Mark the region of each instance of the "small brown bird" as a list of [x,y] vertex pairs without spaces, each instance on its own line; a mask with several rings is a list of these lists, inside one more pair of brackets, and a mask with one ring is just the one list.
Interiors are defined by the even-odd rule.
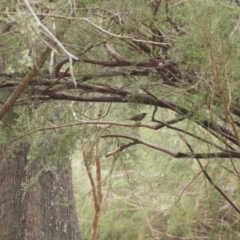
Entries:
[[138,114],[131,117],[126,120],[131,120],[137,122],[139,122],[144,119],[147,114],[148,113],[140,113],[142,114]]

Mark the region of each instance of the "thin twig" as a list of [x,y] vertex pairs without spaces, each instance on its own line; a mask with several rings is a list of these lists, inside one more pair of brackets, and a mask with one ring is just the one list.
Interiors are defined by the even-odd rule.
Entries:
[[[196,159],[202,171],[206,178],[209,182],[220,194],[220,195],[224,197],[231,206],[235,209],[238,214],[240,214],[240,210],[226,194],[215,184],[210,176],[203,165],[202,164],[200,160],[196,157]],[[181,135],[179,133],[180,139],[185,143],[192,153],[194,152],[193,149],[186,139]]]

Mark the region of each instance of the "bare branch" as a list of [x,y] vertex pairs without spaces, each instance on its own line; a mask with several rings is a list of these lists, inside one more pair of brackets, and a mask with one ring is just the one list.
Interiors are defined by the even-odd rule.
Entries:
[[46,48],[41,55],[38,60],[36,65],[34,65],[32,69],[29,72],[21,81],[16,88],[12,93],[8,99],[1,108],[0,111],[0,120],[2,119],[9,109],[14,103],[18,98],[20,96],[24,89],[37,73],[38,71],[43,65],[51,51],[52,50],[48,47],[46,47]]
[[59,40],[54,36],[54,34],[47,29],[41,22],[38,18],[37,16],[30,5],[28,1],[29,0],[23,0],[26,6],[30,12],[32,14],[38,25],[40,27],[44,30],[51,39],[51,40],[57,44],[68,57],[73,59],[78,60],[78,57],[74,56],[73,54],[69,53]]
[[126,59],[121,55],[117,52],[116,51],[107,41],[105,44],[105,46],[109,54],[115,59],[120,62],[126,62],[130,63],[132,62]]
[[197,158],[201,159],[218,158],[240,158],[240,153],[238,152],[232,151],[224,152],[204,153],[198,153],[192,152],[188,153],[176,152],[170,150],[150,143],[138,138],[130,137],[125,135],[111,134],[109,135],[102,135],[101,138],[110,138],[108,137],[115,138],[123,138],[128,139],[133,141],[132,145],[137,144],[141,144],[153,149],[160,151],[169,155],[175,158]]
[[[206,178],[213,187],[224,197],[227,201],[238,213],[239,214],[240,214],[240,210],[226,194],[214,183],[212,179],[208,173],[205,168],[200,161],[197,156],[195,157],[200,167]],[[193,154],[193,150],[191,146],[184,137],[180,135],[180,137],[190,150]]]
[[111,152],[108,152],[105,157],[106,157],[106,158],[117,154],[121,152],[125,149],[130,147],[131,146],[137,144],[134,142],[130,142],[132,143],[125,144],[123,145]]

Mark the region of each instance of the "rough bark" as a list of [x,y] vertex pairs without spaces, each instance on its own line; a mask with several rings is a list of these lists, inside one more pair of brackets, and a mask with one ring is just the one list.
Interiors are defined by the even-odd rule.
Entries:
[[[39,171],[38,161],[34,161],[27,171],[25,167],[28,162],[26,147],[22,147],[20,151],[14,153],[12,157],[3,160],[4,152],[1,153],[0,162],[0,179],[1,183],[0,192],[1,198],[0,202],[1,206],[0,221],[0,240],[38,240],[42,239],[47,240],[80,240],[81,236],[78,224],[73,195],[72,180],[72,175],[71,168],[67,167],[57,175],[50,171]],[[28,187],[24,190],[24,182]]]

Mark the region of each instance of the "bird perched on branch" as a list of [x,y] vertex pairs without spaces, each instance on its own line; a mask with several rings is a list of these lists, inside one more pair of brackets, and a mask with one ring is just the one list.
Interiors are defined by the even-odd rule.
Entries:
[[147,114],[148,113],[140,113],[142,114],[138,114],[131,117],[126,120],[131,120],[137,122],[139,122],[143,120]]

